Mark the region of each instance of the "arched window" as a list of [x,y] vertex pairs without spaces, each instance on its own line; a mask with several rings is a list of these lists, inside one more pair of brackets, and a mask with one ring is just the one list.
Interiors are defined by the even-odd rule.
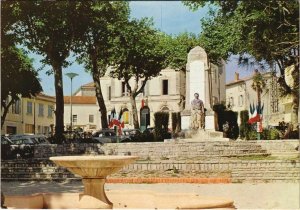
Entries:
[[164,112],[169,112],[170,111],[168,107],[166,106],[165,106],[161,108],[161,111]]
[[129,124],[129,110],[126,108],[124,108],[123,111],[123,120],[124,124]]

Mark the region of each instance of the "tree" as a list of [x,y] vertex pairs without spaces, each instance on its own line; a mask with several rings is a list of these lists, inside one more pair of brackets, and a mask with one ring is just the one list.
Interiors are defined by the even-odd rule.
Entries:
[[158,75],[161,70],[165,67],[164,61],[165,57],[162,47],[159,42],[161,33],[153,29],[153,23],[149,21],[149,19],[144,18],[140,20],[132,20],[123,26],[118,37],[114,41],[114,50],[115,54],[112,58],[112,66],[115,68],[112,72],[112,76],[124,80],[128,91],[133,113],[133,120],[134,128],[138,129],[139,127],[138,116],[135,98],[138,94],[142,93],[147,81],[153,77]]
[[79,63],[84,63],[85,67],[92,75],[95,87],[96,96],[99,106],[99,110],[101,113],[101,122],[102,128],[108,128],[107,116],[107,112],[101,89],[100,77],[104,76],[106,70],[109,65],[110,57],[111,56],[112,42],[113,37],[117,35],[116,31],[122,24],[128,20],[129,10],[128,3],[124,2],[117,2],[87,1],[85,2],[79,2],[74,13],[76,13],[77,23],[74,27],[76,28],[75,33],[75,38],[74,51],[79,55],[78,59]]
[[54,75],[56,99],[56,122],[55,133],[58,138],[61,139],[64,128],[64,106],[63,91],[62,68],[67,66],[69,63],[65,60],[69,55],[71,47],[73,43],[73,28],[74,24],[73,11],[76,5],[76,2],[70,1],[7,1],[1,3],[4,4],[4,8],[11,8],[11,16],[15,22],[10,25],[10,30],[18,39],[19,43],[26,47],[30,50],[40,55],[44,56],[43,63],[52,66],[52,70],[48,73],[53,73]]
[[6,3],[2,3],[1,6],[2,13],[1,16],[1,100],[1,128],[3,127],[9,108],[13,104],[22,97],[27,97],[29,98],[41,92],[42,90],[37,74],[32,65],[32,59],[31,61],[25,52],[15,46],[17,40],[15,35],[9,32],[11,25],[16,22],[16,17],[12,14],[13,8]]
[[256,69],[254,74],[252,78],[253,81],[251,86],[253,89],[253,90],[257,92],[257,97],[258,107],[261,107],[261,94],[266,85],[265,80],[259,71]]
[[[289,1],[279,0],[272,0],[266,1],[262,0],[244,1],[235,0],[223,1],[219,0],[215,1],[194,1],[184,2],[192,9],[196,9],[208,3],[216,5],[211,13],[211,17],[202,21],[202,25],[203,31],[200,37],[200,41],[208,53],[210,59],[217,59],[222,58],[226,61],[231,54],[238,54],[240,57],[240,63],[248,62],[250,57],[254,58],[256,62],[261,64],[265,63],[272,67],[275,63],[278,68],[280,76],[278,83],[280,84],[282,95],[291,95],[293,99],[292,123],[294,124],[294,128],[297,128],[299,101],[299,30],[299,1],[293,0]],[[294,78],[294,83],[289,85],[286,80],[285,70],[288,66],[293,68],[292,74]]]
[[1,116],[1,128],[3,127],[5,120],[6,116],[11,105],[13,104],[22,97],[30,97],[34,96],[42,91],[42,88],[39,81],[37,77],[37,72],[33,69],[32,62],[25,54],[22,50],[19,49],[14,46],[4,46],[8,43],[2,43],[1,52],[1,99],[2,97],[1,104],[2,113]]
[[199,45],[199,41],[195,34],[191,33],[183,32],[185,33],[180,33],[179,35],[173,36],[165,34],[161,34],[160,44],[165,47],[163,47],[163,50],[166,56],[165,63],[165,65],[175,69],[177,70],[181,70],[186,71],[187,55],[191,49],[198,45]]

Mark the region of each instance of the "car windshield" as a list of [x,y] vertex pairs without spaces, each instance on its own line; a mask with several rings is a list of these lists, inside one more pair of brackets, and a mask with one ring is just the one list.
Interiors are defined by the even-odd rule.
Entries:
[[1,144],[12,144],[12,142],[7,138],[3,136],[1,136]]

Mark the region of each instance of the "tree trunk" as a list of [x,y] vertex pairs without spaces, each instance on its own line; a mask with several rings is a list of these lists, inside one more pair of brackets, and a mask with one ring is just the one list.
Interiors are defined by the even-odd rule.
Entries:
[[138,115],[136,103],[135,98],[132,93],[130,96],[130,100],[132,108],[133,120],[134,127],[135,129],[139,129]]
[[257,87],[257,94],[258,106],[260,109],[261,105],[261,88],[259,87]]
[[93,70],[92,74],[95,87],[96,96],[99,106],[99,110],[101,114],[101,125],[102,129],[104,128],[108,128],[107,111],[101,88],[100,77],[99,71],[98,67],[97,62],[94,58],[92,62],[93,64]]
[[52,65],[54,72],[54,82],[56,97],[56,101],[55,120],[56,124],[55,125],[55,135],[57,139],[61,139],[61,141],[63,140],[64,122],[64,99],[63,90],[62,71],[62,66],[55,62],[53,62]]
[[2,105],[3,111],[1,117],[1,128],[2,130],[6,117],[9,110],[9,108],[12,104],[12,101],[11,101],[7,104],[9,105],[3,106]]

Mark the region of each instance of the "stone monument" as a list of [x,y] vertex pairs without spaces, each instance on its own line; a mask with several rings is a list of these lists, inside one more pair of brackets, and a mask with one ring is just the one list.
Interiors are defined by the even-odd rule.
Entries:
[[204,49],[199,46],[195,46],[188,54],[186,69],[186,98],[185,109],[181,112],[182,120],[182,129],[191,129],[191,103],[194,98],[194,94],[197,93],[199,94],[199,99],[203,101],[205,109],[205,130],[211,131],[215,131],[215,121],[214,112],[211,107],[216,103],[218,103],[225,100],[225,78],[224,63],[222,60],[221,65],[215,65],[209,62],[207,54]]

